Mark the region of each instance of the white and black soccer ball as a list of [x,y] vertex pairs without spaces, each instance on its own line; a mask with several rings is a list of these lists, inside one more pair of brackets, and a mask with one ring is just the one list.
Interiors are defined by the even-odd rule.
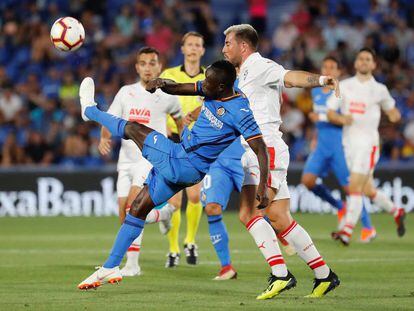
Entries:
[[62,17],[55,21],[51,29],[50,34],[51,40],[53,44],[58,50],[65,51],[74,51],[81,47],[84,41],[85,37],[85,33],[83,25],[76,19],[72,17]]

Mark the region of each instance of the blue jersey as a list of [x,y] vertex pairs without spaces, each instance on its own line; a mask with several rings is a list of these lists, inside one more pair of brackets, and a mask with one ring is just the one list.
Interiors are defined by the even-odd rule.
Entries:
[[236,159],[240,160],[244,153],[245,153],[245,149],[244,148],[241,144],[241,140],[242,139],[238,138],[219,155],[219,158],[223,158]]
[[[241,92],[237,91],[235,95],[225,99],[218,100],[214,100],[206,98],[202,106],[200,114],[191,131],[187,128],[184,129],[181,139],[181,143],[189,158],[193,165],[203,173],[207,173],[210,165],[219,155],[226,148],[241,135],[247,140],[261,135],[260,129],[255,120],[249,105],[248,99]],[[202,82],[198,81],[196,86],[200,94],[202,94],[201,86]]]
[[[327,121],[318,121],[316,124],[318,142],[321,142],[320,146],[321,145],[328,147],[333,143],[338,143],[342,144],[342,128]],[[332,92],[324,93],[323,88],[319,87],[320,88],[313,88],[311,92],[313,103],[313,109],[316,114],[326,116],[327,112],[327,99],[331,96]]]

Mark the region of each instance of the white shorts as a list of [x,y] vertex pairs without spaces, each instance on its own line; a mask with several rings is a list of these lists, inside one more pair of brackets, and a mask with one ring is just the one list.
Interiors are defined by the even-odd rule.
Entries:
[[373,146],[369,144],[365,146],[360,146],[356,147],[346,146],[345,144],[344,148],[345,156],[348,168],[351,173],[357,173],[361,174],[366,175],[373,173],[375,166],[379,159],[379,147],[376,145]]
[[145,159],[143,159],[138,162],[133,164],[128,165],[124,165],[118,168],[117,191],[117,195],[119,198],[124,197],[128,197],[131,186],[135,186],[142,187],[152,167],[152,165]]
[[[290,195],[287,182],[287,171],[290,159],[288,147],[282,139],[276,136],[277,137],[264,137],[265,142],[268,147],[270,172],[269,173],[268,186],[277,190],[277,194],[273,200],[290,199]],[[260,180],[260,171],[258,161],[256,156],[252,150],[249,147],[242,158],[242,163],[245,173],[245,177],[243,185],[258,185]]]

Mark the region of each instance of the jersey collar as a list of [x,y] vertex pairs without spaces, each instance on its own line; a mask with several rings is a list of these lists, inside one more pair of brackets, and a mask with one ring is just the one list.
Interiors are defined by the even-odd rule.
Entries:
[[184,65],[183,63],[180,67],[180,71],[184,72],[188,77],[193,78],[201,74],[204,74],[204,68],[201,66],[200,65],[199,72],[200,73],[195,74],[197,75],[191,76],[185,71],[185,69]]

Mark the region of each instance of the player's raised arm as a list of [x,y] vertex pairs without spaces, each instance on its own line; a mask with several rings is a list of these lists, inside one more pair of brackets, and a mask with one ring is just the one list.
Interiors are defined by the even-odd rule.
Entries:
[[257,199],[259,203],[258,209],[262,209],[267,207],[269,203],[269,200],[267,192],[267,184],[269,172],[269,159],[266,145],[261,135],[247,139],[248,144],[257,156],[260,170],[260,181],[257,192]]
[[152,80],[147,83],[146,90],[151,93],[155,93],[156,89],[160,89],[166,93],[173,95],[187,95],[191,96],[198,95],[202,95],[200,89],[201,91],[201,84],[199,88],[198,86],[199,82],[195,83],[178,83],[172,80],[168,79],[157,78],[157,79]]
[[311,88],[315,87],[326,86],[335,91],[335,94],[338,98],[340,94],[339,87],[339,82],[336,78],[329,76],[324,76],[304,71],[291,70],[287,72],[284,77],[284,83],[287,88],[294,87]]

